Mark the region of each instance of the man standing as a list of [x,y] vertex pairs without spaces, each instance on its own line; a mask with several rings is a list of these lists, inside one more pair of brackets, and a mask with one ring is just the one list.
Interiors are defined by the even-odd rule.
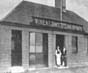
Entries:
[[67,64],[67,59],[66,54],[67,56],[67,50],[64,48],[63,47],[61,58],[61,65],[64,65],[66,68]]

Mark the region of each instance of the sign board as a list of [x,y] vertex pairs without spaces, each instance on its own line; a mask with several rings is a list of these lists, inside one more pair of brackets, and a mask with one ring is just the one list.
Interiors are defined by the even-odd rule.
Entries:
[[61,29],[66,29],[78,31],[83,31],[83,26],[81,25],[68,23],[62,22],[61,24],[59,21],[51,20],[47,19],[39,18],[34,17],[32,23],[33,21],[36,25],[40,25],[53,27],[57,27]]

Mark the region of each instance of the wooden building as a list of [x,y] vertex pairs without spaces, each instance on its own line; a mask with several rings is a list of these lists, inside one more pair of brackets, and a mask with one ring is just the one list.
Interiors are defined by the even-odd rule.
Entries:
[[[13,11],[8,14],[0,23],[0,73],[4,72],[4,71],[10,67],[15,66],[22,66],[26,68],[31,68],[31,67],[36,69],[41,68],[52,68],[56,66],[55,61],[55,51],[57,46],[59,45],[62,49],[64,46],[67,50],[67,63],[69,67],[75,66],[79,66],[87,65],[88,61],[88,39],[88,22],[82,18],[72,11],[66,10],[65,3],[65,2],[61,5],[64,5],[60,7],[58,4],[60,4],[60,2],[57,2],[61,0],[56,0],[56,3],[56,7],[52,7],[40,4],[24,1],[21,2],[18,6],[13,9]],[[62,14],[62,18],[61,16]]]

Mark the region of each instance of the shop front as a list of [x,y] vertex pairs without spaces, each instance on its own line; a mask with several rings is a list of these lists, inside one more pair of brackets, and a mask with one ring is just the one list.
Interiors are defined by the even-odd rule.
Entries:
[[[74,65],[78,65],[80,62],[84,62],[85,60],[87,63],[86,55],[85,55],[87,48],[86,50],[87,46],[87,37],[83,34],[76,32],[78,33],[73,33],[62,31],[57,31],[57,27],[55,30],[53,27],[53,32],[51,28],[49,28],[49,30],[43,28],[43,29],[36,28],[33,26],[32,26],[33,28],[29,28],[27,25],[27,28],[21,26],[21,27],[14,26],[10,26],[6,27],[7,25],[5,26],[6,25],[1,25],[0,24],[1,28],[3,27],[3,29],[1,29],[0,33],[4,33],[1,35],[5,37],[1,37],[0,40],[2,40],[4,46],[2,47],[1,51],[2,51],[7,55],[3,55],[3,53],[0,53],[4,57],[6,58],[4,58],[3,59],[1,55],[0,58],[2,58],[1,63],[1,70],[8,69],[10,67],[16,66],[20,66],[26,68],[26,69],[30,69],[32,68],[36,70],[36,69],[45,68],[53,68],[57,66],[56,63],[55,57],[55,53],[57,46],[59,46],[61,51],[64,47],[65,47],[67,51],[67,65],[70,67]],[[7,35],[6,33],[8,33],[8,37]],[[13,24],[11,23],[9,23],[9,24]],[[8,25],[8,21],[7,23]],[[4,22],[3,24],[5,24]],[[4,64],[5,63],[7,64]]]
[[25,1],[22,1],[4,20],[0,22],[0,61],[0,73],[4,72],[10,67],[16,66],[20,66],[26,69],[32,69],[36,70],[42,68],[42,69],[47,68],[52,68],[57,67],[56,62],[55,54],[57,46],[59,46],[61,51],[62,51],[64,47],[66,48],[67,52],[67,66],[72,67],[70,66],[75,66],[84,65],[84,63],[88,63],[87,52],[88,54],[88,33],[85,31],[84,26],[86,21],[73,12],[66,10],[63,13],[62,11],[63,17],[62,15],[63,20],[59,19],[61,18],[60,16],[61,12],[59,8],[52,7],[34,3],[29,2]]

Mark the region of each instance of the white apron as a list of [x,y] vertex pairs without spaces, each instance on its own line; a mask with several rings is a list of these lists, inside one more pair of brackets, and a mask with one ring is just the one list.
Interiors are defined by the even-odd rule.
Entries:
[[57,65],[61,65],[61,52],[57,53],[57,50],[56,53],[56,61]]

